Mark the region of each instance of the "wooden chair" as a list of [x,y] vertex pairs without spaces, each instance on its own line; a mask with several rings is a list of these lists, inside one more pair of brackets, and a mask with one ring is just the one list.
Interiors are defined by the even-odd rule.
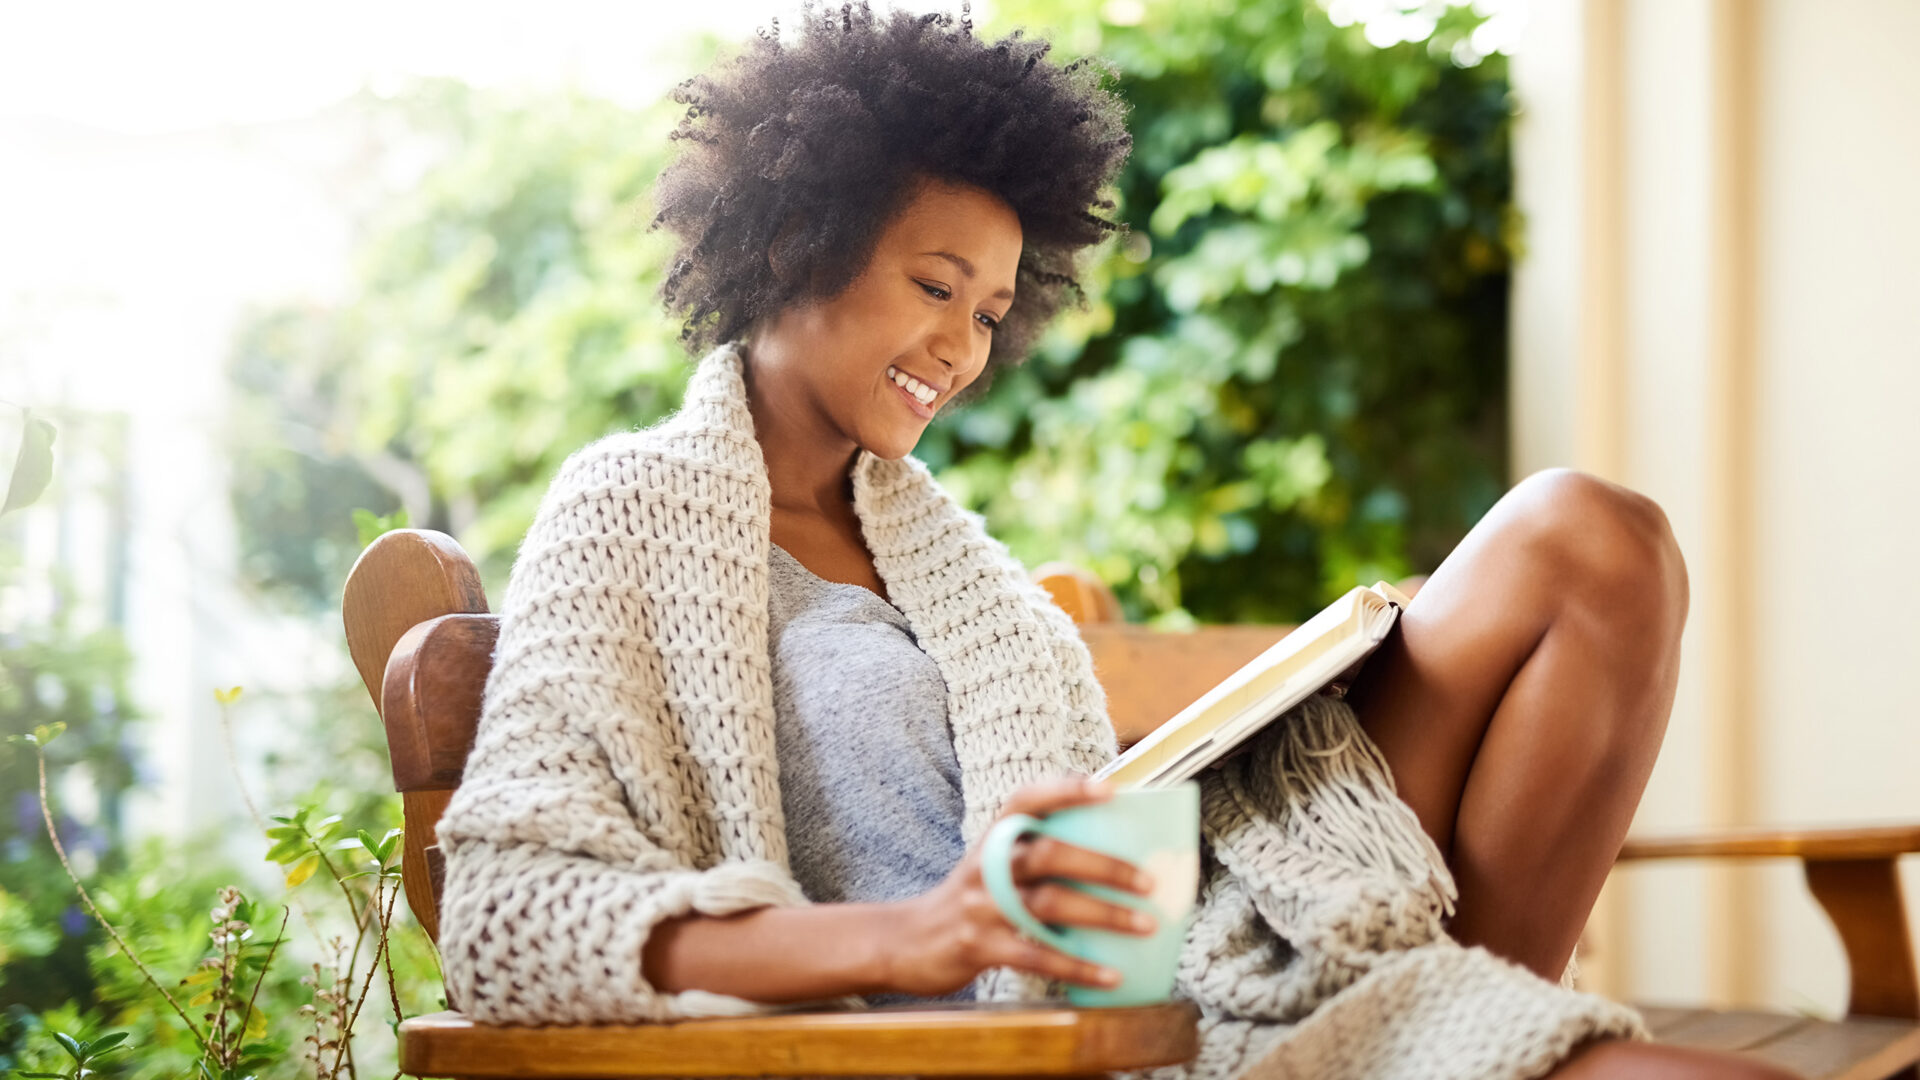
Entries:
[[[454,1011],[407,1019],[400,1026],[401,1069],[414,1076],[565,1077],[877,1075],[1086,1076],[1188,1060],[1198,1051],[1193,1007],[1179,1003],[1132,1009],[900,1006],[862,1011],[813,1011],[653,1025],[530,1028],[477,1025]],[[407,825],[403,869],[409,906],[435,939],[442,866],[432,830],[458,782],[473,738],[497,629],[472,562],[450,537],[426,530],[398,530],[369,545],[348,577],[343,608],[350,652],[382,716]],[[1813,1077],[1873,1080],[1911,1072],[1920,1055],[1920,1005],[1916,1005],[1914,959],[1893,862],[1902,853],[1920,851],[1920,826],[1794,833],[1762,832],[1631,842],[1622,859],[1796,856],[1804,860],[1810,885],[1840,930],[1854,977],[1848,1019],[1838,1023],[1764,1013],[1648,1007],[1648,1020],[1662,1041],[1755,1054]],[[1136,741],[1291,629],[1277,626],[1217,626],[1177,635],[1124,624],[1112,593],[1090,573],[1065,564],[1047,564],[1034,575],[1079,624],[1093,655],[1120,743]]]
[[[1837,929],[1848,960],[1851,982],[1846,1019],[1832,1023],[1800,1015],[1639,1005],[1658,1041],[1748,1054],[1814,1078],[1873,1080],[1897,1076],[1920,1080],[1920,984],[1896,862],[1902,854],[1920,852],[1920,825],[1792,831],[1744,830],[1696,836],[1630,839],[1620,854],[1623,863],[1702,858],[1801,858],[1807,883]],[[1035,569],[1035,575],[1079,625],[1109,700],[1109,713],[1121,743],[1134,742],[1282,637],[1289,626],[1219,626],[1186,635],[1165,634],[1121,622],[1117,600],[1098,578],[1066,563],[1050,563]]]

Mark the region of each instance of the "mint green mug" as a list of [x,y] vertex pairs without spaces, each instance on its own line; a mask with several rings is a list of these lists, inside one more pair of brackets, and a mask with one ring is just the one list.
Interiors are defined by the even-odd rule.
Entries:
[[[1041,818],[1019,813],[1001,819],[986,833],[981,852],[982,879],[1000,911],[1024,934],[1068,954],[1120,972],[1123,981],[1110,989],[1069,982],[1066,995],[1072,1004],[1094,1007],[1132,1006],[1169,1000],[1173,992],[1179,952],[1187,934],[1198,892],[1200,795],[1198,782],[1190,780],[1169,788],[1122,790],[1104,802],[1065,808]],[[1158,923],[1153,934],[1141,935],[1085,926],[1049,927],[1027,910],[1012,879],[1011,862],[1016,842],[1025,835],[1045,835],[1069,844],[1121,858],[1148,872],[1155,879],[1151,896],[1062,878],[1064,883],[1106,901],[1148,912]]]

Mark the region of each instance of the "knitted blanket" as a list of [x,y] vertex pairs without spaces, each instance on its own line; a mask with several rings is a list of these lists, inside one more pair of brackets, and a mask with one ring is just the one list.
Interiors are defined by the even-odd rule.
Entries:
[[1640,1016],[1621,1004],[1570,989],[1572,970],[1556,985],[1479,947],[1464,948],[1448,938],[1441,923],[1456,897],[1451,874],[1411,809],[1395,795],[1388,765],[1344,702],[1316,695],[1202,777],[1203,884],[1199,906],[1180,960],[1177,991],[1202,1009],[1200,1056],[1186,1065],[1149,1071],[1153,1080],[1244,1076],[1250,1078],[1518,1078],[1544,1075],[1582,1041],[1599,1036],[1647,1037]]
[[[545,495],[510,576],[474,749],[437,832],[446,860],[440,943],[450,1002],[482,1023],[623,1023],[783,1009],[708,991],[658,993],[641,978],[640,954],[652,926],[670,917],[809,903],[790,875],[779,796],[767,627],[771,488],[746,401],[743,351],[724,345],[699,362],[680,410],[654,427],[602,439],[569,457]],[[1542,1074],[1584,1038],[1645,1033],[1631,1009],[1555,985],[1485,952],[1451,943],[1440,924],[1455,897],[1448,869],[1394,789],[1385,763],[1343,703],[1316,697],[1203,778],[1203,890],[1182,958],[1177,989],[1203,1012],[1201,1056],[1188,1065],[1151,1072],[1155,1080],[1240,1076],[1524,1078]],[[956,504],[911,455],[891,462],[860,450],[852,470],[854,508],[878,574],[944,678],[964,800],[963,841],[975,844],[1018,786],[1065,772],[1091,773],[1117,752],[1103,692],[1075,626],[975,514]],[[992,969],[975,982],[982,1001],[1055,998],[1063,987],[1011,969]]]

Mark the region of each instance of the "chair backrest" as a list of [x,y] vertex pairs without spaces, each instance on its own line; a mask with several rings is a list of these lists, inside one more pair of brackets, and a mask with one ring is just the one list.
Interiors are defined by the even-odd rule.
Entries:
[[[396,789],[403,797],[406,831],[402,870],[409,905],[431,937],[438,939],[438,902],[444,874],[434,829],[460,779],[479,721],[482,694],[499,629],[471,559],[451,537],[429,530],[401,529],[383,534],[361,554],[347,579],[342,613],[351,654],[384,724]],[[1112,591],[1091,572],[1057,561],[1037,567],[1033,576],[1079,625],[1108,698],[1108,712],[1122,747],[1140,739],[1291,630],[1285,626],[1212,626],[1185,633],[1159,631],[1126,624]]]
[[343,597],[343,617],[349,651],[383,721],[396,790],[403,796],[404,819],[403,880],[410,908],[430,936],[438,941],[438,903],[443,874],[434,829],[460,779],[478,725],[481,695],[490,667],[498,626],[471,558],[449,535],[429,530],[402,529],[383,534],[363,551],[348,576]]

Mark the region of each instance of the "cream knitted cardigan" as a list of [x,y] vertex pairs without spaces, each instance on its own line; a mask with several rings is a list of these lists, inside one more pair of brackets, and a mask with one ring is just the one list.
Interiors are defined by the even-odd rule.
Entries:
[[[691,912],[719,916],[768,904],[808,904],[789,872],[779,793],[768,644],[770,485],[746,400],[743,352],[724,345],[699,362],[679,411],[652,428],[606,437],[569,457],[546,493],[512,570],[474,749],[437,832],[447,859],[440,939],[449,999],[479,1021],[507,1023],[629,1022],[772,1011],[775,1007],[699,990],[658,994],[641,978],[641,949],[655,923]],[[1204,865],[1201,901],[1181,959],[1180,992],[1202,1008],[1202,1055],[1192,1064],[1154,1071],[1155,1079],[1234,1076],[1522,1078],[1541,1074],[1588,1036],[1645,1034],[1630,1009],[1549,983],[1484,951],[1454,945],[1440,925],[1455,896],[1446,865],[1394,789],[1385,763],[1342,703],[1317,697],[1203,780]],[[890,462],[860,450],[852,470],[854,507],[877,572],[943,675],[964,797],[963,840],[975,844],[1018,786],[1065,772],[1091,773],[1117,751],[1102,690],[1076,628],[1008,551],[911,456]],[[982,1000],[1034,1000],[1055,995],[1058,984],[999,968],[975,983]]]

